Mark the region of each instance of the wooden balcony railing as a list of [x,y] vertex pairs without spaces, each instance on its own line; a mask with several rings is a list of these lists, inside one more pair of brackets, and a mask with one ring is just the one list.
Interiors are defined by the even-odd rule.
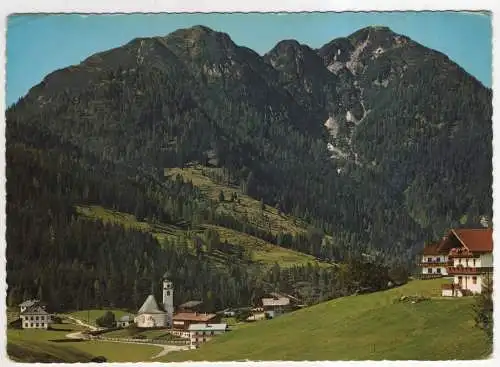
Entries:
[[448,267],[447,268],[447,273],[450,275],[460,274],[469,275],[477,275],[486,273],[493,272],[493,268],[491,267],[468,267],[462,266],[458,265],[460,266]]

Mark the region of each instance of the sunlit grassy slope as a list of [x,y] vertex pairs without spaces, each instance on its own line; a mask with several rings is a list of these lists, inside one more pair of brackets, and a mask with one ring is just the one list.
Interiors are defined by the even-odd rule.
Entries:
[[[426,360],[477,359],[487,357],[491,348],[486,341],[482,332],[474,326],[472,310],[473,298],[453,299],[444,299],[438,296],[441,283],[446,280],[413,281],[404,286],[386,291],[363,295],[346,297],[327,302],[270,320],[262,321],[241,329],[232,331],[204,345],[199,350],[182,352],[165,356],[164,361],[189,361],[272,360]],[[402,295],[417,295],[433,296],[431,300],[413,304],[396,302]]]
[[[165,176],[173,179],[178,175],[182,176],[183,180],[192,182],[193,185],[197,187],[209,198],[218,202],[220,192],[222,191],[226,200],[217,204],[217,211],[229,214],[235,217],[247,221],[263,230],[270,230],[274,235],[280,232],[297,233],[304,233],[308,225],[299,219],[279,212],[276,208],[266,205],[263,212],[260,201],[246,195],[241,192],[240,188],[229,183],[218,183],[213,178],[209,177],[209,173],[217,175],[222,175],[221,169],[195,166],[185,168],[175,168],[165,169]],[[233,193],[236,193],[238,200],[233,202],[229,200]]]
[[[132,228],[150,233],[156,237],[160,243],[167,238],[180,240],[178,242],[194,248],[193,243],[193,236],[202,234],[208,227],[217,231],[222,241],[226,240],[230,243],[240,245],[252,251],[252,261],[259,264],[266,265],[271,265],[276,262],[281,266],[287,267],[299,264],[318,263],[322,266],[329,266],[329,264],[318,262],[313,256],[274,245],[256,237],[224,227],[208,225],[204,225],[190,231],[185,230],[171,225],[157,224],[153,224],[137,220],[134,215],[104,208],[99,206],[76,206],[78,214],[90,219],[98,219],[108,222],[119,224],[125,227]],[[212,261],[221,265],[227,264],[227,260],[223,253],[214,252],[213,256],[210,257]]]

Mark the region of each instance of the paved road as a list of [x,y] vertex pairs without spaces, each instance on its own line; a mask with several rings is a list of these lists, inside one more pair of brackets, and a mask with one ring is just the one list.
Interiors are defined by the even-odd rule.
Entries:
[[[159,347],[163,350],[151,357],[151,359],[159,358],[171,352],[186,350],[188,349],[188,346],[170,345],[149,343],[143,342],[124,341],[112,340],[105,340],[93,339],[105,342],[111,342],[122,343],[135,344],[150,345]],[[103,328],[99,328],[89,324],[85,323],[80,320],[70,316],[65,316],[70,319],[76,323],[89,329],[93,331],[103,330]],[[81,331],[70,333],[65,336],[70,339],[83,339],[84,337]]]

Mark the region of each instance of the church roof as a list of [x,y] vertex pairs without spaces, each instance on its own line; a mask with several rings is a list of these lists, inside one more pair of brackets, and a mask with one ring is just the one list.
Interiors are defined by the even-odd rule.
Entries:
[[138,312],[138,314],[142,314],[147,313],[147,314],[158,313],[165,313],[164,311],[160,309],[153,295],[149,295],[142,306],[141,307]]

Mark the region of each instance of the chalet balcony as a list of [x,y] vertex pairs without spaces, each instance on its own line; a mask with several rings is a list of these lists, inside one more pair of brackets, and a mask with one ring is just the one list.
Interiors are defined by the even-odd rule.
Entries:
[[454,248],[452,249],[451,249],[448,255],[449,258],[479,258],[479,254],[475,254],[465,249],[460,249]]
[[447,273],[450,275],[479,275],[481,274],[493,272],[493,267],[466,267],[462,266],[458,265],[460,266],[448,267],[447,268]]
[[447,275],[443,274],[435,273],[430,273],[428,274],[417,274],[414,276],[416,279],[425,280],[432,279],[441,278]]
[[419,266],[424,267],[444,267],[452,265],[452,262],[448,261],[433,261],[429,262],[427,261],[425,262],[421,262],[420,261]]

